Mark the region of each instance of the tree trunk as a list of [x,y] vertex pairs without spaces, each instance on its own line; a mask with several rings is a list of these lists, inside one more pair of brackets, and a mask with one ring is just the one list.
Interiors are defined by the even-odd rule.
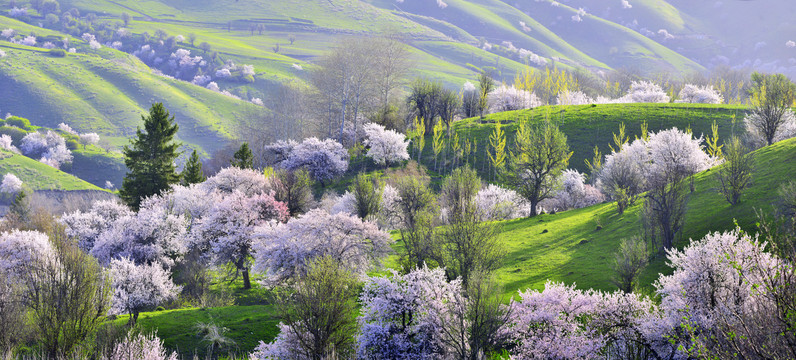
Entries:
[[251,289],[251,285],[249,273],[248,268],[245,267],[242,269],[242,273],[244,285],[244,289],[246,290]]

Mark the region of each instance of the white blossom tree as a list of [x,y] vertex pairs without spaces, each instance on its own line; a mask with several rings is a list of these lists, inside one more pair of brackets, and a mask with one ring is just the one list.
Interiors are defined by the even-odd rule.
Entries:
[[65,139],[55,132],[48,130],[46,134],[42,134],[37,132],[31,133],[25,136],[21,142],[20,149],[24,155],[33,158],[40,157],[40,161],[58,169],[61,164],[72,162],[73,157],[70,150],[66,146]]
[[557,105],[586,105],[595,103],[595,100],[590,98],[584,93],[580,91],[562,91],[557,97]]
[[237,191],[249,196],[266,193],[272,190],[273,186],[270,180],[265,177],[263,173],[252,169],[244,169],[236,167],[229,167],[223,169],[216,174],[205,181],[200,185],[208,191],[215,190],[225,194],[230,194]]
[[110,266],[110,272],[112,279],[113,294],[112,303],[112,310],[117,313],[130,315],[129,324],[135,324],[141,311],[158,306],[175,298],[180,288],[174,284],[170,278],[169,274],[161,265],[156,263],[138,265],[128,258],[112,259]]
[[648,149],[643,139],[638,139],[630,143],[624,144],[619,151],[615,151],[607,156],[598,176],[600,181],[599,186],[600,190],[612,200],[616,201],[619,213],[623,213],[626,208],[634,203],[639,194],[647,189],[646,175],[651,161]]
[[124,217],[135,215],[127,206],[116,201],[108,200],[104,200],[95,202],[90,210],[86,212],[77,211],[62,215],[59,221],[64,225],[67,236],[77,240],[78,246],[83,250],[87,252],[91,251],[99,235],[113,226],[114,222]]
[[17,176],[11,173],[8,173],[3,176],[2,183],[0,183],[0,192],[12,195],[15,195],[21,191],[22,191],[22,187],[23,183]]
[[376,224],[362,220],[355,216],[343,214],[330,214],[323,210],[315,209],[297,218],[290,219],[286,224],[261,227],[255,235],[255,270],[265,273],[274,281],[291,278],[303,272],[307,260],[327,255],[340,262],[356,273],[362,274],[378,261],[391,251],[392,239],[389,234],[378,229]]
[[96,145],[99,143],[100,137],[97,133],[85,133],[79,135],[80,142],[82,143],[84,147],[90,145]]
[[311,177],[316,181],[324,183],[344,173],[348,168],[348,161],[349,157],[348,153],[342,145],[336,141],[331,139],[321,140],[311,137],[294,146],[285,160],[278,165],[287,170],[294,170],[300,168],[304,168],[309,172]]
[[393,130],[386,130],[384,126],[373,123],[368,123],[362,127],[367,136],[364,144],[369,148],[367,156],[371,158],[377,163],[383,165],[395,163],[409,159],[409,155],[407,149],[409,143],[405,135]]
[[724,102],[723,96],[710,85],[704,86],[700,86],[687,83],[679,93],[677,102],[690,103],[720,104]]
[[617,101],[620,102],[643,103],[666,103],[670,102],[670,98],[666,92],[658,85],[650,81],[638,81],[640,82],[633,81],[631,84],[628,94]]
[[561,188],[551,199],[542,203],[542,207],[547,208],[554,208],[558,211],[581,208],[597,204],[603,202],[605,199],[604,195],[598,189],[591,185],[585,183],[585,175],[576,170],[568,169],[562,173]]
[[90,252],[102,264],[108,264],[114,259],[126,258],[133,261],[137,264],[147,264],[158,263],[169,268],[187,250],[185,242],[188,221],[185,217],[172,214],[164,208],[150,204],[145,201],[138,213],[121,217],[117,220],[106,230],[99,234]]
[[2,134],[1,136],[0,134],[0,149],[13,152],[16,153],[20,153],[19,149],[14,146],[13,144],[13,140],[10,136],[6,134]]
[[507,86],[504,84],[497,87],[491,92],[489,93],[487,98],[488,108],[491,112],[498,112],[518,110],[534,108],[542,105],[541,101],[535,94],[525,90],[518,89],[513,86]]
[[8,232],[3,232],[0,236],[0,270],[5,274],[17,277],[23,276],[26,268],[35,264],[42,259],[49,259],[55,256],[54,251],[47,235],[37,231],[28,231],[15,230]]
[[475,200],[479,215],[483,221],[504,220],[519,218],[524,216],[530,212],[530,204],[520,195],[515,190],[506,189],[494,184],[490,184],[477,192]]
[[134,331],[130,331],[125,338],[120,341],[114,346],[110,355],[106,358],[102,358],[102,360],[178,360],[178,356],[176,352],[169,353],[165,347],[162,340],[157,337],[156,333],[149,334],[137,333]]

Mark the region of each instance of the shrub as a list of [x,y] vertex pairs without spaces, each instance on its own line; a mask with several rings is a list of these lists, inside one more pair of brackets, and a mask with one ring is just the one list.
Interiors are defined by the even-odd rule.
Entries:
[[9,136],[12,139],[13,143],[19,144],[22,140],[27,134],[27,131],[14,126],[2,126],[0,129],[0,134]]
[[53,48],[48,51],[48,54],[53,57],[66,57],[67,53],[64,49],[57,48]]
[[16,127],[25,130],[32,130],[31,124],[29,120],[24,118],[22,118],[15,116],[11,116],[5,120],[7,125]]

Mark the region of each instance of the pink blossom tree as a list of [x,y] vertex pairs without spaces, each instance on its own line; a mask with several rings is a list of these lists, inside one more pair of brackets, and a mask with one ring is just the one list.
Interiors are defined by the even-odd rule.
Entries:
[[652,301],[634,294],[626,294],[621,292],[607,293],[591,290],[582,291],[560,283],[548,282],[543,291],[529,290],[520,293],[521,300],[512,303],[513,311],[512,321],[506,330],[516,346],[511,350],[512,357],[525,359],[542,358],[567,359],[601,359],[615,350],[621,353],[613,355],[617,358],[625,358],[630,353],[621,354],[622,350],[629,350],[629,346],[648,343],[640,331],[648,323],[659,319]]
[[444,318],[449,311],[449,304],[460,300],[462,289],[461,280],[447,281],[444,270],[439,268],[433,269],[424,266],[404,275],[394,272],[388,277],[370,277],[366,282],[360,298],[363,307],[359,319],[362,331],[359,337],[359,347],[358,354],[360,358],[404,358],[421,359],[444,358],[451,352],[444,338],[443,331]]
[[234,192],[210,209],[207,215],[200,220],[191,242],[191,246],[199,248],[202,252],[208,254],[214,263],[221,265],[232,263],[235,267],[237,273],[242,273],[245,289],[251,288],[249,273],[249,263],[252,255],[253,237],[255,230],[258,226],[273,227],[275,222],[286,221],[289,217],[289,212],[286,205],[275,200],[272,193],[255,195],[250,197],[240,192]]
[[777,300],[792,286],[787,278],[778,275],[787,273],[780,270],[791,266],[766,251],[767,244],[737,229],[733,231],[712,233],[680,250],[674,249],[667,252],[667,258],[674,270],[671,275],[662,275],[654,285],[661,297],[661,308],[665,312],[671,340],[676,340],[681,349],[690,356],[713,354],[719,358],[735,357],[739,355],[750,358],[791,358],[796,356],[796,350],[792,345],[794,335],[786,322],[781,321]]

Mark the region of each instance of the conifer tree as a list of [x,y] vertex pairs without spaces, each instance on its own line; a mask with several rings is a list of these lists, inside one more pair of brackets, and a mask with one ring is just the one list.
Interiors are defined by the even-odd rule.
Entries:
[[181,174],[182,184],[187,186],[187,185],[199,183],[205,181],[205,177],[202,170],[202,164],[196,151],[197,150],[193,150],[192,154],[185,166]]
[[231,161],[231,166],[243,169],[253,169],[253,154],[251,150],[248,145],[248,143],[244,142],[239,149],[233,156],[233,158]]
[[180,177],[176,170],[174,162],[178,155],[177,151],[179,144],[173,141],[179,126],[175,123],[173,118],[161,103],[154,103],[151,108],[148,116],[141,116],[144,123],[144,129],[139,128],[136,133],[137,137],[131,140],[130,146],[125,146],[123,151],[128,172],[124,178],[120,194],[123,200],[134,209],[138,209],[142,200],[147,197],[158,194],[178,182]]

